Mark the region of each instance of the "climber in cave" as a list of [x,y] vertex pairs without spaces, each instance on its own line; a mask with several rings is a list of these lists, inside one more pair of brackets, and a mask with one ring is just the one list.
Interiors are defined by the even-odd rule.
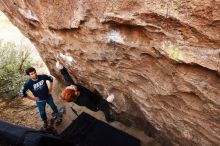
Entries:
[[89,109],[96,112],[96,111],[100,110],[103,112],[106,119],[106,121],[110,122],[114,121],[114,119],[110,113],[110,110],[108,102],[100,97],[96,95],[92,92],[86,88],[81,85],[77,84],[76,85],[70,76],[66,68],[64,67],[57,61],[56,65],[63,77],[64,78],[66,87],[63,90],[61,94],[61,98],[66,101],[69,102],[73,102],[80,106],[85,106]]

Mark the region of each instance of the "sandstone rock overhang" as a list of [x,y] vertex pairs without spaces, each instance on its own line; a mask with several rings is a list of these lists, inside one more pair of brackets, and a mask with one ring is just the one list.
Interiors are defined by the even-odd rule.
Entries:
[[36,0],[16,0],[12,1],[4,0],[0,0],[0,8],[21,31],[27,37],[33,42],[53,75],[59,78],[59,75],[54,66],[57,58],[63,63],[76,81],[99,93],[104,97],[111,95],[116,97],[112,104],[112,107],[118,115],[118,119],[123,122],[145,130],[148,134],[156,138],[160,143],[170,145],[170,142],[175,145],[219,145],[220,138],[219,134],[220,128],[220,120],[219,116],[220,110],[220,96],[219,92],[220,84],[219,72],[220,32],[220,1],[205,0],[180,1],[130,0],[117,1],[91,0],[54,1]]

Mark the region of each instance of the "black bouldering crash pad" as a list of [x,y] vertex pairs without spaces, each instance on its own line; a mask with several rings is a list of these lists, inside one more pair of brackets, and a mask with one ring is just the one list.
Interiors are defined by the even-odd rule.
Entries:
[[11,146],[140,146],[140,141],[134,137],[131,136],[99,120],[98,120],[91,116],[85,113],[81,113],[64,131],[64,132],[57,136],[53,136],[53,135],[32,129],[11,124],[6,122],[0,121],[0,143],[3,142],[7,145],[8,144]]
[[63,140],[67,141],[75,146],[138,146],[140,145],[140,141],[136,138],[127,134],[127,133],[121,131],[99,120],[98,120],[91,116],[85,113],[83,113],[79,115],[77,119],[72,122],[64,131],[61,135],[60,135]]

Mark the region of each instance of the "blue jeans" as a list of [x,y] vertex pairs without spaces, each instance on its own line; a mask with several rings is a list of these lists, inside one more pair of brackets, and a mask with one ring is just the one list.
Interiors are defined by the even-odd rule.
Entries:
[[36,103],[40,114],[41,119],[44,121],[48,120],[47,119],[45,107],[46,107],[46,103],[49,104],[54,113],[58,113],[58,111],[57,107],[54,103],[53,99],[51,95],[49,95],[46,100],[37,101]]

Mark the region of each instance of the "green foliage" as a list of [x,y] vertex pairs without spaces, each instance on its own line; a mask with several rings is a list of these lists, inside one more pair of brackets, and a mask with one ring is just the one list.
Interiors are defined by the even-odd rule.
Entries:
[[24,81],[26,78],[23,72],[24,68],[31,66],[31,62],[30,62],[28,49],[24,46],[17,46],[13,43],[10,42],[4,43],[0,39],[0,98],[3,97],[15,97],[19,89],[22,85]]

